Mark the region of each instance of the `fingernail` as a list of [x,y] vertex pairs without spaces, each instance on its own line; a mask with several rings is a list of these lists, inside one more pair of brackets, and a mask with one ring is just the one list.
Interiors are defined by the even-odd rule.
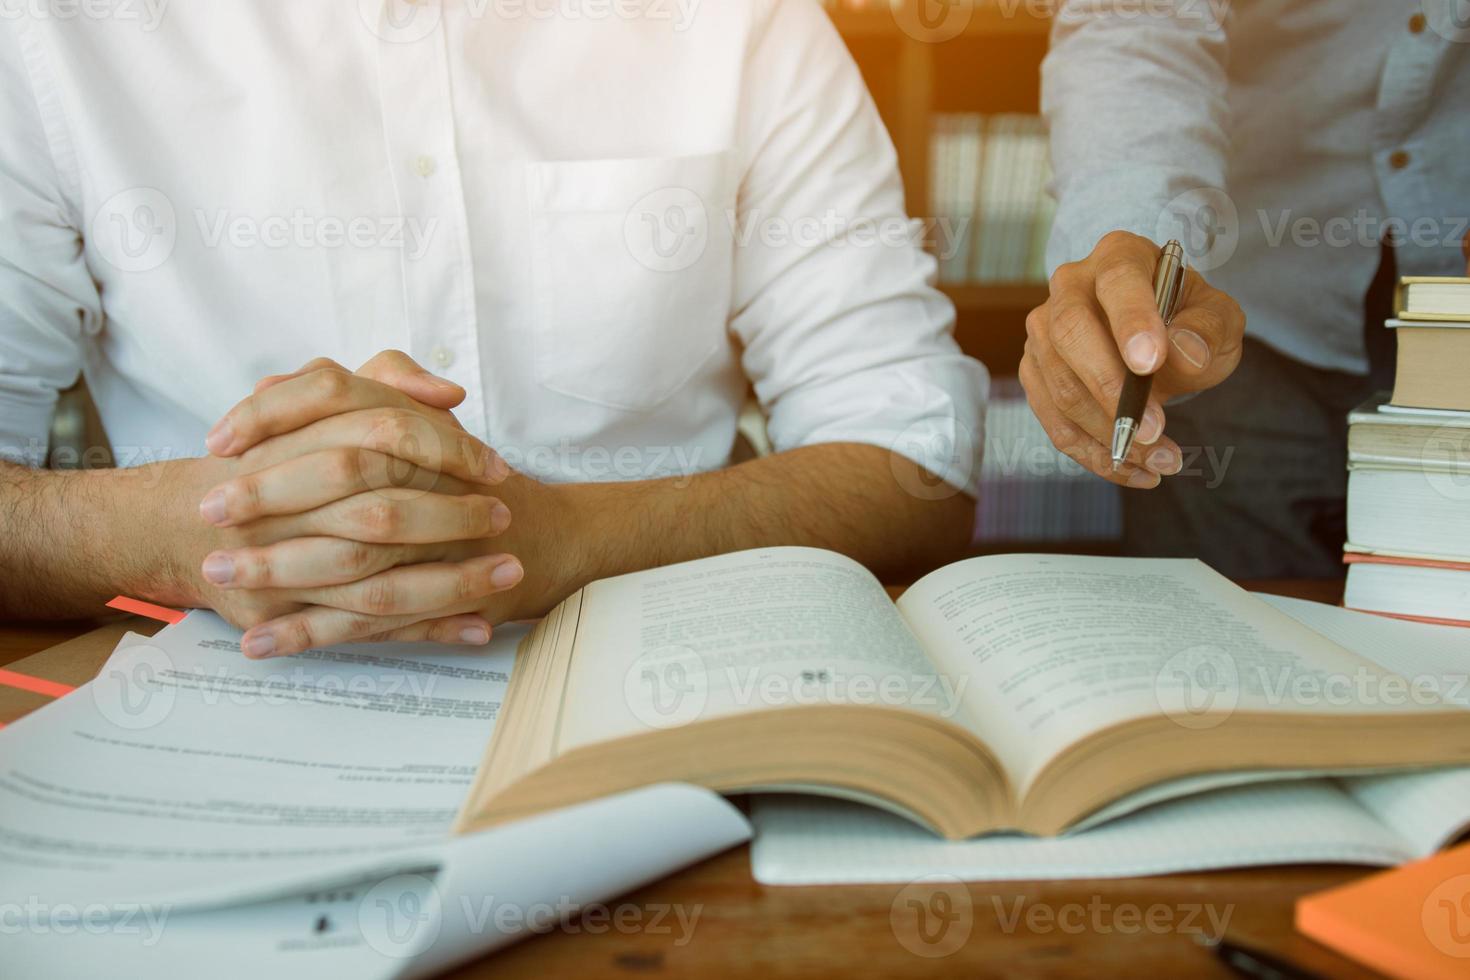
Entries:
[[221,489],[213,489],[204,497],[199,506],[199,512],[202,518],[210,524],[217,525],[224,523],[227,519],[227,508],[225,495]]
[[1161,481],[1160,475],[1144,470],[1137,470],[1128,477],[1127,485],[1132,488],[1151,489],[1157,486]]
[[497,502],[492,509],[491,515],[491,525],[492,533],[498,534],[502,532],[511,524],[511,511],[501,502]]
[[255,659],[268,657],[274,654],[276,647],[276,642],[274,636],[268,632],[262,632],[248,636],[242,642],[241,649],[246,656]]
[[211,453],[218,455],[222,454],[230,448],[234,440],[233,428],[228,419],[222,419],[210,430],[205,439],[205,444]]
[[492,585],[500,589],[510,588],[520,582],[523,576],[523,569],[518,561],[510,560],[496,566],[491,572],[490,579]]
[[459,634],[459,638],[463,643],[475,645],[483,645],[489,642],[490,632],[482,626],[475,626],[473,627],[466,627],[461,630]]
[[1163,420],[1160,412],[1151,407],[1146,410],[1137,435],[1137,441],[1145,445],[1150,445],[1157,441],[1163,434]]
[[1159,346],[1151,334],[1143,333],[1134,336],[1127,342],[1124,353],[1127,364],[1135,373],[1150,373],[1155,369],[1160,358]]
[[227,554],[215,553],[207,556],[202,565],[202,572],[205,578],[216,585],[226,585],[233,581],[235,576],[235,563]]
[[1209,347],[1199,335],[1190,330],[1180,329],[1172,332],[1170,336],[1171,344],[1186,360],[1196,368],[1203,369],[1209,362],[1211,355]]
[[461,387],[455,383],[441,377],[426,373],[425,376],[431,385],[442,390],[449,391],[456,391],[461,390]]
[[1174,475],[1182,469],[1182,459],[1178,451],[1165,447],[1160,447],[1149,454],[1146,459],[1147,467],[1160,475]]

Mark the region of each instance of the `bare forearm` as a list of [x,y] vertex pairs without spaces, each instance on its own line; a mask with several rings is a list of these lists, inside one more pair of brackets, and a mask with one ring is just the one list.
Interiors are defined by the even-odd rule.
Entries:
[[970,540],[975,502],[941,483],[903,457],[873,445],[834,443],[799,448],[705,474],[623,484],[568,485],[557,489],[568,496],[575,529],[566,546],[577,568],[567,592],[594,578],[747,548],[781,545],[817,546],[848,554],[890,582],[906,579],[959,556]]
[[164,513],[172,498],[170,483],[183,463],[164,463],[132,470],[43,471],[0,461],[0,618],[58,618],[96,614],[105,600],[121,592],[167,600],[171,575],[165,544],[170,533]]

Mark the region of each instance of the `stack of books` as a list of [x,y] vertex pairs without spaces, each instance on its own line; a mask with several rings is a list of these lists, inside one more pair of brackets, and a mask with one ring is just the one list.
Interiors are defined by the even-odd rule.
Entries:
[[1345,604],[1353,608],[1407,618],[1470,626],[1470,278],[1403,278],[1395,305],[1399,316],[1386,324],[1398,333],[1398,359],[1392,399],[1376,398],[1349,415],[1348,576]]
[[931,215],[945,224],[945,234],[937,234],[940,281],[953,284],[1017,284],[1046,282],[1045,248],[1056,206],[1045,190],[1051,176],[1046,128],[1040,116],[1020,114],[939,114],[935,117],[930,156]]

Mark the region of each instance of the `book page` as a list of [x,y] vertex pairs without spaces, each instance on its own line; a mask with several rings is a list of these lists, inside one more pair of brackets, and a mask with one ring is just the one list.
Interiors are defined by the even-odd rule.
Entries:
[[[1404,621],[1343,608],[1278,596],[1261,596],[1263,600],[1333,640],[1408,680],[1408,696],[1431,701],[1429,696],[1470,708],[1470,629]],[[1428,856],[1459,837],[1470,823],[1470,768],[1461,767],[1340,779],[1346,790],[1383,822],[1397,831],[1415,847],[1415,856]]]
[[1068,746],[1100,730],[1131,719],[1163,715],[1178,721],[1181,734],[1232,711],[1314,712],[1415,710],[1356,696],[1361,682],[1373,688],[1385,671],[1253,597],[1195,560],[1039,555],[1008,555],[972,559],[949,566],[924,578],[903,596],[898,606],[941,672],[968,679],[965,698],[979,735],[998,754],[1021,787],[1045,764]]
[[594,582],[585,592],[562,713],[557,751],[622,736],[639,734],[733,714],[820,704],[878,705],[913,710],[948,718],[962,710],[962,691],[936,672],[875,578],[860,564],[832,552],[806,548],[773,548],[740,552]]

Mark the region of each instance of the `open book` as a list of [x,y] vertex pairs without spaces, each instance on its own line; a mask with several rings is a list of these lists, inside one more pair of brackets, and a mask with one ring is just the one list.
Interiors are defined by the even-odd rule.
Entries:
[[1349,771],[1470,762],[1470,711],[1445,699],[1433,678],[1404,678],[1349,650],[1191,560],[1012,555],[965,560],[923,577],[894,604],[871,573],[846,557],[816,549],[770,548],[716,557],[595,582],[561,604],[523,642],[500,719],[455,827],[471,830],[646,783],[680,780],[724,792],[770,790],[838,796],[889,808],[952,839],[1006,829],[1053,836],[1086,820],[1214,786],[1212,774],[1238,784],[1246,771]]

